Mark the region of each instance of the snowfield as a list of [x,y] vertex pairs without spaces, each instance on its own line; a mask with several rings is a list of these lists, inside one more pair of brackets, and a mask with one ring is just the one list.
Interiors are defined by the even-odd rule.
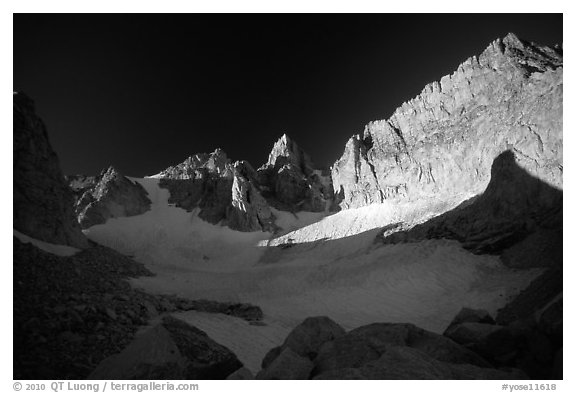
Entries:
[[168,191],[158,187],[158,178],[134,179],[145,187],[152,202],[151,210],[139,216],[110,219],[106,224],[94,226],[84,231],[89,238],[133,257],[158,275],[134,280],[133,285],[153,293],[174,294],[195,299],[248,302],[260,306],[264,313],[266,326],[253,326],[242,320],[224,315],[189,312],[179,315],[235,352],[248,368],[256,372],[265,353],[273,347],[281,344],[290,330],[308,316],[327,315],[347,329],[375,322],[410,322],[429,330],[441,333],[462,307],[483,308],[494,314],[531,281],[541,273],[541,269],[515,270],[504,267],[496,256],[474,255],[462,249],[456,241],[430,240],[414,244],[380,245],[373,240],[383,227],[400,222],[426,219],[423,214],[427,207],[374,205],[359,209],[346,210],[335,214],[274,212],[284,230],[280,236],[260,232],[246,233],[203,222],[194,211],[190,213],[168,204]]
[[14,229],[13,230],[13,236],[19,239],[23,243],[30,243],[42,250],[57,256],[70,256],[74,255],[80,251],[80,249],[69,246],[57,244],[48,243],[37,239],[32,238]]

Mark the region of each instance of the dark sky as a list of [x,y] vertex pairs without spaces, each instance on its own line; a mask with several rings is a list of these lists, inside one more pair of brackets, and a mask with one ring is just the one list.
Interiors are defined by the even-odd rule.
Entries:
[[111,164],[127,175],[140,176],[153,174],[198,152],[210,152],[221,146],[233,160],[246,159],[256,168],[264,163],[274,142],[285,132],[307,151],[318,164],[330,166],[342,153],[346,140],[353,134],[362,132],[365,124],[372,120],[388,118],[397,106],[419,93],[426,84],[452,72],[466,58],[478,54],[493,40],[511,31],[524,39],[544,44],[562,43],[562,15],[470,15],[446,14],[258,15],[27,15],[14,15],[14,90],[24,91],[36,101],[37,110],[47,125],[52,145],[58,154],[64,173],[96,174]]

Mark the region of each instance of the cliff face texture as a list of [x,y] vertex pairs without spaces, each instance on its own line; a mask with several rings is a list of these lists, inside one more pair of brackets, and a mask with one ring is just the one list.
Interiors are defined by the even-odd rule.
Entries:
[[267,163],[258,169],[258,181],[263,189],[265,195],[271,202],[284,210],[297,211],[301,210],[310,211],[324,211],[330,207],[333,196],[331,181],[329,174],[315,168],[308,154],[303,151],[294,141],[285,134],[274,144]]
[[561,50],[527,43],[510,34],[503,39],[494,41],[480,56],[469,58],[452,74],[426,86],[420,95],[399,107],[389,119],[372,122],[366,126],[363,135],[356,135],[348,141],[343,156],[333,165],[332,176],[337,200],[343,208],[357,207],[374,203],[428,200],[432,206],[436,200],[462,201],[485,190],[490,180],[491,169],[495,159],[505,151],[512,151],[517,164],[531,175],[556,188],[562,189],[562,123],[563,59]]
[[232,162],[220,148],[209,154],[197,154],[190,157],[182,163],[164,170],[154,177],[160,178],[160,186],[168,189],[170,193],[169,202],[188,211],[199,208],[199,217],[213,224],[223,223],[233,229],[243,231],[273,230],[274,226],[273,222],[274,218],[267,202],[261,195],[257,182],[257,173],[247,162],[243,161]]
[[75,209],[80,225],[84,228],[105,223],[109,218],[120,217],[127,217],[142,214],[149,210],[151,202],[148,197],[146,192],[140,184],[133,182],[121,174],[114,167],[109,167],[96,177],[89,177],[75,176],[68,178],[70,187],[77,196],[77,200]]
[[45,126],[35,113],[33,101],[21,93],[14,93],[13,98],[13,131],[14,135],[13,150],[13,209],[14,215],[13,228],[34,238],[51,243],[67,245],[85,249],[89,243],[82,233],[74,214],[73,203],[73,197],[59,166],[59,161],[50,144]]

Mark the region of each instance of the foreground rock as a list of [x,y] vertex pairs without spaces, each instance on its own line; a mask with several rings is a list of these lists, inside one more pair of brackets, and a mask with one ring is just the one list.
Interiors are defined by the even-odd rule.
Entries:
[[160,295],[158,297],[162,311],[170,312],[179,311],[195,311],[211,313],[219,313],[243,319],[249,322],[255,322],[262,321],[263,317],[263,312],[259,306],[246,303],[222,302],[202,299],[196,300],[181,298],[171,295]]
[[89,379],[127,379],[131,380],[146,379],[189,379],[193,380],[204,379],[224,379],[234,372],[242,367],[242,363],[225,347],[211,340],[204,332],[173,317],[164,317],[161,323],[138,335],[131,344],[120,353],[105,360],[98,367],[89,377]]
[[299,355],[288,347],[281,351],[279,355],[263,370],[256,376],[256,379],[273,380],[283,379],[300,380],[308,378],[314,367],[314,365],[312,361],[306,357]]
[[104,358],[118,352],[129,343],[138,329],[158,313],[159,303],[153,296],[134,290],[127,282],[128,278],[152,275],[142,265],[108,248],[95,245],[72,256],[60,257],[43,251],[30,244],[24,244],[14,237],[14,290],[13,294],[14,342],[14,375],[14,379],[84,379]]
[[33,101],[21,93],[13,93],[13,154],[13,227],[20,232],[36,239],[51,243],[83,248],[88,247],[88,240],[84,237],[74,215],[72,195],[66,183],[59,165],[58,159],[50,144],[45,126],[41,119],[36,115]]
[[376,360],[366,363],[358,368],[347,368],[333,370],[319,374],[313,379],[331,379],[408,380],[456,379],[475,380],[483,379],[488,380],[509,380],[528,379],[520,370],[505,371],[489,368],[483,368],[467,364],[456,364],[439,361],[423,352],[409,347],[390,347],[383,355]]
[[144,188],[138,183],[132,181],[121,174],[112,166],[96,177],[72,176],[68,178],[69,185],[76,195],[77,199],[75,208],[78,221],[83,228],[88,228],[92,226],[105,223],[109,218],[122,217],[128,217],[142,214],[149,210],[151,203]]
[[499,379],[526,379],[526,374],[516,369],[498,370],[481,356],[445,337],[427,331],[410,324],[378,323],[360,327],[347,333],[334,322],[324,316],[307,319],[293,330],[282,345],[270,351],[262,362],[262,370],[257,374],[257,379]]
[[561,309],[559,305],[560,300],[551,302],[537,313],[528,318],[514,320],[506,325],[498,325],[490,318],[481,318],[485,315],[479,310],[463,309],[445,331],[444,335],[477,353],[497,367],[514,368],[521,369],[532,379],[554,379],[562,376],[557,370],[555,357],[562,349],[562,322]]
[[345,333],[344,329],[328,317],[311,317],[306,319],[291,331],[281,346],[273,349],[264,357],[261,368],[265,369],[281,354],[287,349],[300,356],[311,359],[315,358],[323,344],[333,340],[344,335]]

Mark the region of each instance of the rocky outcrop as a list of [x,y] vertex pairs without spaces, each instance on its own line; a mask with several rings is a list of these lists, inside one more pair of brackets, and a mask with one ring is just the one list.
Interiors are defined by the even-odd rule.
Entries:
[[130,342],[138,328],[146,323],[148,319],[154,316],[158,303],[154,297],[133,289],[127,282],[127,278],[152,275],[144,266],[117,252],[105,247],[94,245],[71,256],[61,257],[42,251],[29,243],[25,244],[14,238],[13,249],[14,290],[13,294],[14,346],[18,350],[14,352],[14,379],[84,379],[105,358],[119,351]]
[[266,164],[258,169],[258,180],[264,192],[265,197],[284,210],[297,211],[301,210],[312,211],[324,211],[331,207],[333,196],[331,178],[328,172],[316,169],[309,156],[293,141],[285,133],[274,145]]
[[461,201],[484,191],[490,179],[490,169],[494,159],[507,149],[513,152],[520,166],[531,175],[556,188],[562,188],[562,93],[563,89],[562,50],[527,43],[510,34],[503,39],[495,40],[479,57],[475,56],[462,63],[454,73],[426,86],[420,95],[399,107],[389,119],[368,123],[362,136],[356,135],[347,143],[343,156],[334,164],[332,172],[335,191],[342,207],[356,207],[372,203],[425,200]]
[[82,233],[74,214],[73,197],[66,183],[59,165],[58,159],[50,144],[45,125],[35,113],[34,103],[22,93],[13,93],[13,214],[13,228],[36,239],[51,243],[67,245],[79,248],[88,248],[88,242]]
[[360,327],[347,333],[334,322],[324,316],[307,319],[290,333],[282,346],[275,348],[268,353],[263,361],[262,370],[257,374],[257,379],[526,379],[526,374],[516,369],[499,370],[495,368],[481,356],[445,337],[424,330],[410,324],[378,323]]
[[558,371],[555,367],[555,356],[562,348],[563,343],[562,334],[562,315],[561,298],[552,301],[532,315],[527,315],[520,319],[516,319],[505,324],[497,324],[491,317],[487,318],[485,313],[480,310],[463,309],[454,319],[444,333],[445,336],[480,355],[497,367],[516,368],[520,369],[533,379],[557,379]]
[[275,232],[277,228],[271,206],[284,210],[291,211],[307,210],[312,211],[324,211],[330,207],[333,194],[329,172],[315,169],[308,155],[285,135],[274,146],[267,163],[256,171],[247,161],[232,162],[220,148],[209,154],[197,154],[190,157],[180,164],[169,168],[151,177],[160,179],[160,186],[169,190],[170,194],[169,202],[188,211],[198,208],[199,217],[211,223],[226,225],[233,229],[241,231],[264,231]]
[[231,204],[227,209],[226,216],[228,226],[233,229],[248,231],[255,231],[260,230],[273,232],[275,230],[274,217],[268,203],[262,196],[255,180],[255,172],[247,162],[243,161],[235,163],[234,168],[234,175],[232,187]]
[[294,353],[303,357],[313,359],[317,356],[318,352],[324,343],[331,341],[345,334],[345,330],[331,319],[327,317],[311,317],[306,319],[291,331],[281,346],[273,349],[267,354],[263,360],[262,367],[265,369],[272,363],[276,357],[283,353],[286,349],[290,349]]
[[128,217],[142,214],[149,210],[151,203],[144,188],[138,183],[132,181],[118,172],[115,168],[110,167],[97,177],[73,176],[67,178],[70,187],[76,195],[77,199],[75,208],[78,221],[83,228],[88,228],[94,225],[103,224],[110,218],[123,217]]
[[224,379],[237,370],[241,368],[242,364],[231,351],[209,338],[204,332],[173,317],[164,317],[161,323],[149,329],[136,337],[134,341],[120,353],[103,361],[88,379],[127,379],[132,380],[149,379]]
[[532,257],[525,255],[524,248],[520,245],[507,251],[503,256],[503,261],[515,267],[551,266],[561,264],[561,255],[557,254],[561,250],[562,240],[562,213],[563,195],[561,191],[536,178],[519,166],[516,153],[508,149],[497,157],[492,166],[490,182],[483,193],[452,210],[431,219],[408,230],[388,235],[383,239],[385,243],[412,242],[432,238],[449,238],[459,240],[465,248],[475,253],[501,253],[528,237],[532,246],[527,247],[533,251]]
[[239,161],[232,163],[220,148],[210,154],[199,154],[190,157],[182,163],[161,172],[153,177],[160,178],[160,186],[169,190],[170,194],[169,202],[188,211],[199,209],[199,217],[211,223],[227,225],[233,229],[243,231],[275,231],[274,218],[267,202],[261,195],[257,180],[257,174],[247,161]]

